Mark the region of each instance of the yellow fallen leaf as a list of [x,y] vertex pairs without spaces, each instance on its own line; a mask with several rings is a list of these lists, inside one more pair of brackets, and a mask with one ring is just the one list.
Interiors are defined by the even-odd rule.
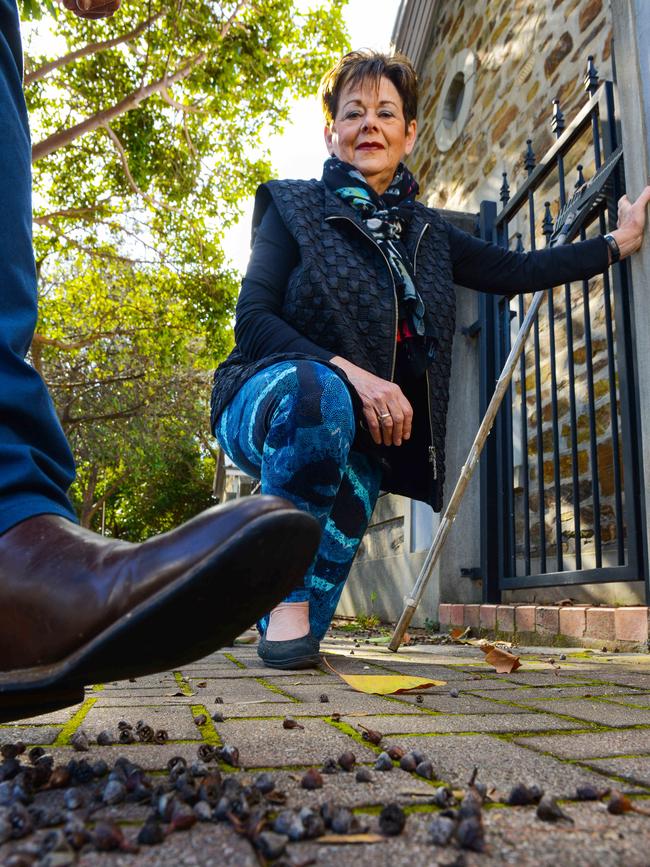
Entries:
[[496,673],[510,673],[518,669],[521,665],[520,658],[504,650],[501,650],[490,644],[485,644],[479,647],[486,655],[485,661],[489,664],[494,666]]
[[315,842],[326,844],[361,844],[386,842],[386,838],[378,834],[370,833],[359,833],[357,834],[334,834],[324,835],[315,839]]
[[325,660],[328,667],[355,690],[368,694],[386,695],[402,693],[415,689],[423,689],[428,687],[445,685],[446,681],[430,680],[422,677],[399,675],[362,675],[342,674],[335,669]]

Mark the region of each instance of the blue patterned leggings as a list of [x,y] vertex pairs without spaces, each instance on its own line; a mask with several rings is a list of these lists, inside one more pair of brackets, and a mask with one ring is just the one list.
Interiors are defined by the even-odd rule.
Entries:
[[[221,446],[238,467],[250,476],[261,479],[261,493],[282,496],[318,519],[323,531],[320,547],[304,581],[304,586],[293,591],[285,602],[308,601],[312,635],[321,640],[329,627],[355,555],[371,516],[379,492],[380,468],[376,462],[351,448],[355,433],[355,419],[349,392],[343,380],[330,368],[317,362],[300,360],[275,364],[261,371],[243,385],[218,419],[215,434]],[[263,634],[268,624],[268,615],[257,624]]]

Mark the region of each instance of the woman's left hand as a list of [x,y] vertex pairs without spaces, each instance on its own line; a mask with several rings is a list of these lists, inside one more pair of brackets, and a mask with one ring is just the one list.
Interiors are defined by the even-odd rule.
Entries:
[[615,239],[619,247],[622,259],[639,250],[642,244],[646,219],[646,210],[650,200],[650,184],[641,193],[635,202],[631,203],[626,194],[620,198],[618,204],[618,227],[610,233]]

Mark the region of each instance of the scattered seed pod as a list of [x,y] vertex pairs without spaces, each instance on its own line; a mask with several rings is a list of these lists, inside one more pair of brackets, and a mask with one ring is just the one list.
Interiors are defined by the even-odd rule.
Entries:
[[108,772],[108,764],[104,760],[100,759],[93,763],[92,768],[93,774],[95,778],[101,778],[105,776]]
[[25,751],[25,746],[23,742],[17,741],[18,742],[3,744],[0,748],[0,754],[4,760],[15,759]]
[[36,764],[38,760],[44,756],[45,752],[44,748],[40,747],[33,747],[29,750],[28,755],[29,760],[32,764]]
[[633,805],[630,799],[626,795],[615,789],[611,791],[610,799],[607,805],[607,811],[614,815],[621,815],[625,813],[633,811]]
[[477,852],[482,852],[485,848],[485,838],[482,820],[480,815],[474,815],[461,820],[456,829],[456,837],[461,848]]
[[81,791],[75,787],[71,787],[64,792],[64,801],[65,805],[68,810],[74,810],[78,809],[84,805],[84,799]]
[[118,720],[117,727],[118,731],[129,730],[133,730],[133,727],[129,722],[124,720],[120,720],[119,722]]
[[216,704],[223,704],[223,698],[219,696],[216,696],[214,702]]
[[379,824],[380,832],[386,836],[397,836],[402,833],[406,822],[406,817],[402,809],[395,803],[390,803],[382,809],[379,818]]
[[305,816],[302,810],[300,816],[301,817],[304,829],[304,839],[314,839],[321,836],[325,833],[325,824],[321,816],[313,811],[309,811]]
[[113,744],[113,737],[111,733],[106,730],[102,730],[97,736],[96,742],[100,746],[108,746]]
[[321,774],[334,774],[338,772],[338,764],[333,758],[329,757],[325,759],[325,760],[321,769]]
[[304,729],[304,726],[298,723],[294,718],[286,717],[283,721],[283,728],[288,730],[295,729]]
[[544,796],[539,803],[536,812],[537,817],[542,821],[553,822],[564,820],[573,823],[573,819],[561,809],[556,800],[550,796]]
[[334,722],[339,722],[341,718],[341,714],[335,712],[330,715],[330,719]]
[[114,805],[122,802],[125,800],[127,792],[126,787],[120,782],[114,779],[109,781],[102,793],[102,800],[105,805]]
[[[358,769],[355,776],[356,782],[363,783],[371,783],[373,780],[372,774],[368,768],[363,767]],[[392,768],[392,762],[391,765]]]
[[70,743],[74,750],[84,752],[89,751],[89,743],[88,738],[84,731],[79,730],[74,733],[70,739]]
[[222,712],[216,711],[212,716],[212,720],[215,722],[221,723],[225,721],[225,717]]
[[435,777],[431,761],[425,760],[417,765],[415,769],[415,773],[419,776],[425,779],[429,780],[433,780]]
[[72,819],[67,822],[63,829],[67,841],[74,851],[77,852],[90,841],[91,837],[83,822],[77,819]]
[[401,760],[406,754],[406,750],[399,746],[390,746],[386,751],[388,755],[392,760],[397,761]]
[[381,752],[377,758],[374,765],[375,770],[382,771],[393,771],[393,763],[388,752]]
[[204,714],[199,714],[193,718],[194,723],[199,727],[205,725],[207,722],[207,716]]
[[118,738],[119,743],[126,745],[135,743],[136,737],[132,729],[128,729],[124,728],[119,731]]
[[418,764],[413,754],[414,753],[406,753],[400,760],[400,768],[406,771],[411,772],[415,771]]
[[434,804],[439,807],[446,808],[450,806],[454,801],[452,790],[446,786],[442,786],[435,789],[432,798]]
[[146,743],[150,743],[154,741],[155,733],[153,728],[146,724],[144,724],[136,728],[137,739],[141,742]]
[[137,837],[138,844],[145,845],[156,845],[164,841],[165,835],[161,823],[155,819],[150,818],[145,823],[140,830]]
[[319,696],[319,701],[322,703],[329,703],[329,698],[327,694],[323,693]]
[[192,808],[185,803],[175,802],[172,811],[172,815],[169,830],[173,832],[180,831],[184,831],[188,830],[195,825],[197,821],[197,817]]
[[121,848],[124,841],[124,835],[118,826],[114,824],[105,822],[98,822],[95,826],[92,836],[92,842],[95,848],[99,851],[113,851]]
[[209,763],[217,759],[218,748],[214,745],[203,743],[197,749],[197,755],[200,760],[204,762]]
[[339,756],[338,763],[341,768],[346,771],[351,771],[356,762],[356,758],[354,754],[350,751],[346,751]]
[[7,818],[11,829],[11,837],[14,839],[19,839],[28,835],[34,830],[34,822],[31,815],[23,803],[17,802],[9,810]]
[[460,694],[459,690],[456,688],[452,688],[449,693],[452,698],[458,698]]
[[523,783],[517,783],[510,791],[505,802],[512,806],[524,806],[539,803],[544,793],[542,789],[537,785],[529,786]]
[[157,729],[154,734],[154,743],[161,745],[165,744],[169,740],[168,732],[163,729]]
[[239,750],[233,746],[225,745],[217,750],[217,754],[220,759],[233,767],[239,767]]
[[350,833],[352,829],[354,816],[350,810],[346,807],[335,807],[330,819],[330,826],[332,831],[337,834],[345,834]]
[[359,727],[362,731],[362,739],[371,743],[375,745],[379,745],[383,737],[381,733],[375,730],[369,729],[361,725]]
[[452,838],[457,823],[451,818],[445,816],[437,815],[431,821],[428,828],[432,843],[439,846],[446,846]]
[[303,776],[301,780],[301,787],[308,790],[318,789],[323,787],[323,779],[319,771],[314,768],[310,768]]
[[259,850],[264,858],[268,860],[273,860],[279,858],[284,852],[289,841],[287,836],[270,831],[263,831],[254,840],[255,845]]
[[254,779],[254,785],[262,794],[266,794],[272,791],[275,787],[275,781],[269,773],[261,773]]
[[[184,771],[187,767],[187,762],[184,757],[180,756],[173,756],[168,760],[167,764],[167,768],[168,772],[176,771],[180,770]],[[199,748],[199,752],[201,750],[202,744]]]
[[596,801],[600,800],[607,795],[610,794],[610,788],[599,789],[587,783],[586,785],[578,786],[576,792],[576,799],[582,801]]
[[50,777],[49,784],[50,788],[63,788],[67,786],[71,779],[71,774],[69,770],[66,766],[58,765],[53,770]]

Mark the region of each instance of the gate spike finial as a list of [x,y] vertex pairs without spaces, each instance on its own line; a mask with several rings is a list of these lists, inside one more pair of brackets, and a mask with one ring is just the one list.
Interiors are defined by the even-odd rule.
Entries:
[[593,55],[588,56],[587,70],[584,79],[584,86],[589,96],[593,95],[597,89],[599,84],[599,77],[598,72],[593,62]]
[[575,185],[576,190],[585,184],[585,179],[583,173],[583,168],[584,168],[582,164],[577,164],[577,173],[578,171],[577,179]]
[[553,220],[550,208],[550,202],[545,202],[545,208],[544,217],[542,223],[542,232],[546,236],[546,240],[547,246],[550,241],[551,236],[553,232]]
[[556,136],[556,139],[560,137],[565,128],[565,118],[563,113],[560,108],[559,99],[554,99],[553,102],[552,121],[551,123],[552,129]]
[[515,236],[517,240],[515,248],[515,252],[520,253],[524,252],[525,250],[522,239],[522,232],[517,232]]
[[510,196],[510,189],[507,180],[507,172],[504,171],[502,174],[503,180],[500,190],[500,200],[504,206],[506,205],[509,200]]
[[535,154],[532,148],[532,139],[528,139],[526,143],[527,145],[526,151],[524,157],[524,166],[527,170],[527,174],[530,175],[534,168],[535,168],[536,160]]

